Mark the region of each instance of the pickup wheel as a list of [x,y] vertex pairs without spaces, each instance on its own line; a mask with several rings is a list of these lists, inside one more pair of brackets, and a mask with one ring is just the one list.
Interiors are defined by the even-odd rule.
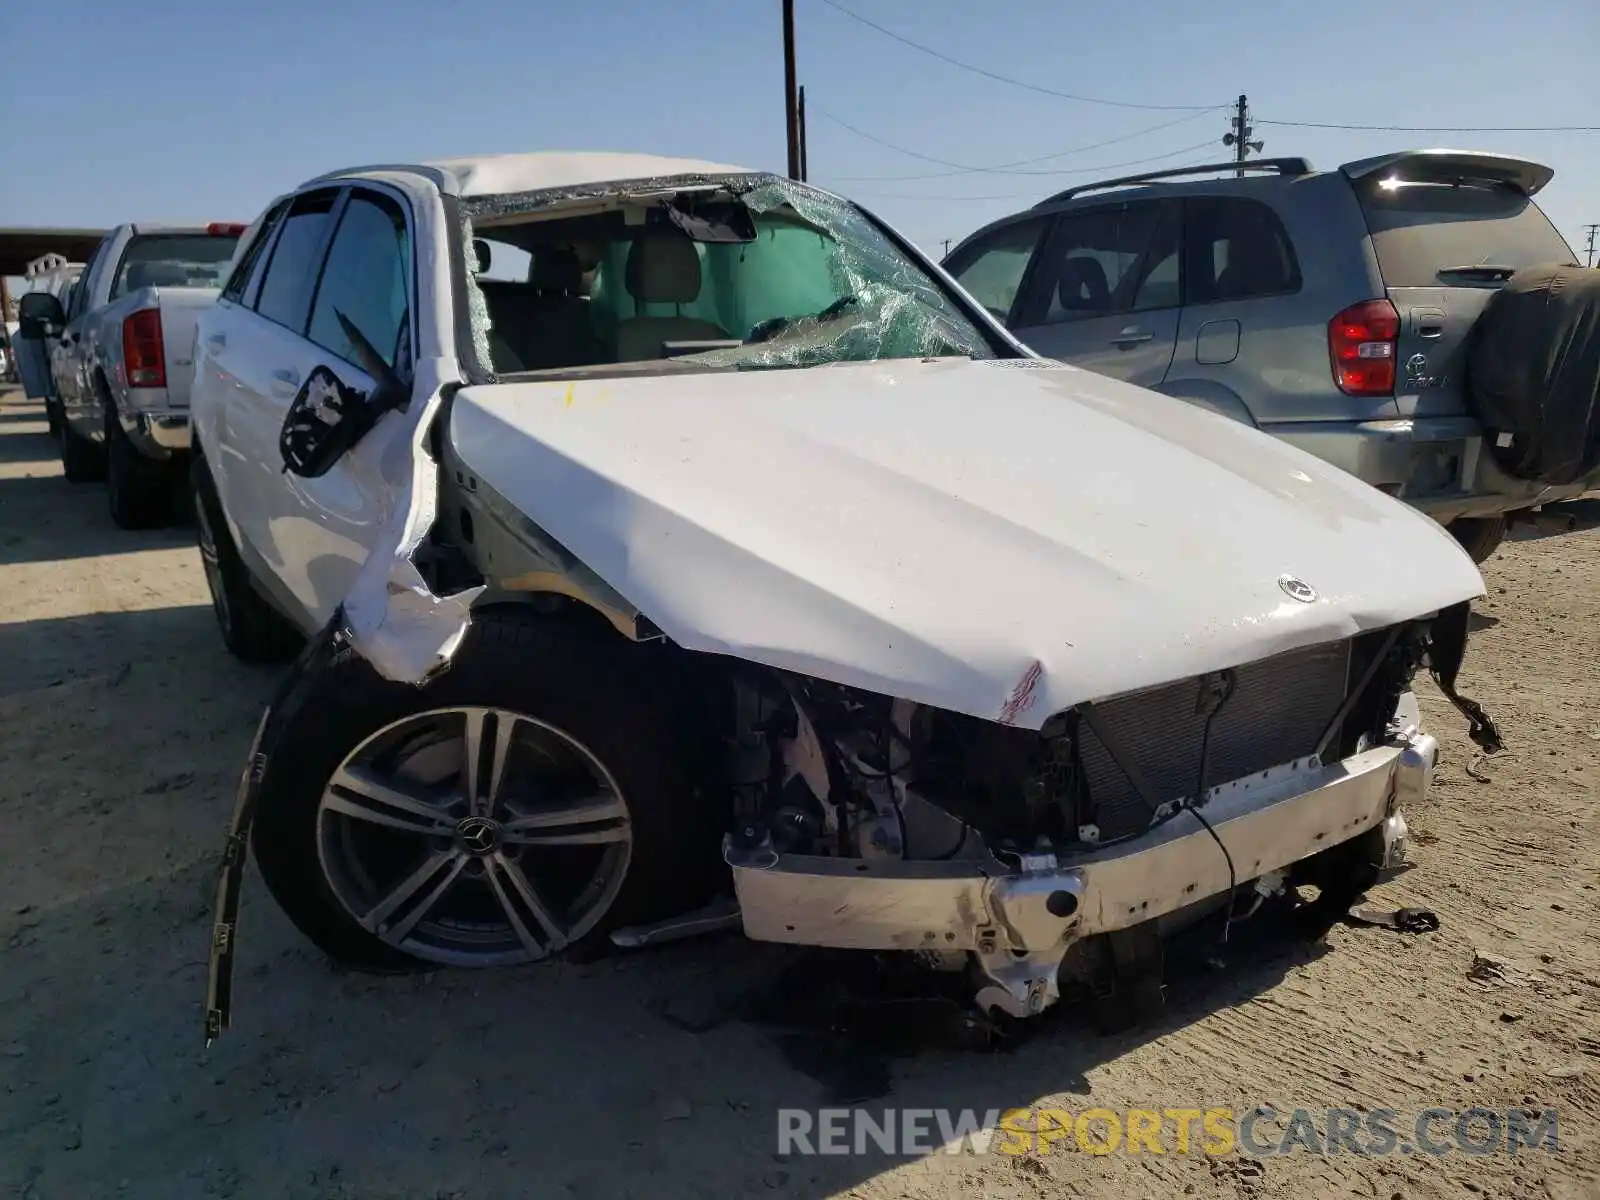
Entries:
[[109,507],[113,521],[121,528],[130,530],[156,528],[169,524],[172,519],[172,470],[168,463],[149,460],[139,453],[123,429],[110,398],[102,390],[102,401],[104,408],[106,473]]
[[64,477],[71,483],[91,483],[103,481],[107,475],[107,461],[105,448],[76,433],[63,415],[60,421],[59,430],[60,451]]
[[203,458],[196,458],[191,468],[191,477],[197,544],[220,631],[228,651],[246,664],[270,664],[290,661],[304,641],[297,630],[256,591],[229,532],[214,485]]
[[357,969],[384,971],[434,965],[487,968],[603,952],[612,928],[674,916],[704,903],[726,884],[719,843],[728,821],[695,788],[698,742],[682,714],[693,706],[674,702],[676,676],[658,666],[654,651],[550,625],[511,608],[477,614],[450,668],[422,688],[387,681],[347,648],[297,709],[283,715],[279,751],[264,766],[251,842],[263,879],[297,928],[333,958]]

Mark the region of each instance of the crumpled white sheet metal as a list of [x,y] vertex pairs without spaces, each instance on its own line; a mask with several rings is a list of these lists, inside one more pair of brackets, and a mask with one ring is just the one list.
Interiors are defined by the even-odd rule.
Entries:
[[371,550],[344,602],[344,614],[353,645],[385,678],[418,684],[449,662],[466,631],[471,606],[481,587],[443,597],[433,594],[412,560],[437,517],[438,467],[426,447],[426,439],[441,402],[443,387],[460,381],[453,365],[435,357],[418,364],[416,391],[429,397],[409,425],[409,438],[397,437],[383,464],[385,481],[394,480],[393,513]]
[[[1396,624],[1482,594],[1482,577],[1451,536],[1422,514],[1287,444],[1195,407],[1071,367],[945,358],[568,383],[530,381],[464,389],[455,396],[448,433],[455,452],[488,487],[530,516],[678,644],[1029,729],[1072,706]],[[1307,581],[1316,595],[1296,597],[1290,575]]]
[[385,678],[418,685],[449,663],[466,632],[471,606],[482,588],[445,596],[434,595],[412,559],[437,520],[440,471],[426,444],[447,389],[463,382],[455,354],[448,247],[451,231],[438,195],[412,175],[398,172],[377,177],[410,194],[418,247],[433,248],[431,259],[419,259],[416,283],[420,361],[416,364],[410,407],[383,420],[370,434],[385,489],[386,518],[343,602],[344,618],[354,648]]

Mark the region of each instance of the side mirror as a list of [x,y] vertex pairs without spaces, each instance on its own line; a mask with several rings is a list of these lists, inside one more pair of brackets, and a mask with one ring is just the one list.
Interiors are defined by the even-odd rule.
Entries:
[[60,332],[67,322],[59,299],[49,292],[31,292],[23,295],[18,299],[19,337],[41,340]]

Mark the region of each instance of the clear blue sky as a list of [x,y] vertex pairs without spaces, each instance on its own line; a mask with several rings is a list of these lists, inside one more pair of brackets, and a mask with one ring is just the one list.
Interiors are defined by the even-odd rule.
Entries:
[[[367,161],[534,149],[633,149],[784,168],[780,0],[538,3],[474,0],[279,0],[250,15],[217,0],[81,0],[73,5],[9,1],[1,27],[5,68],[0,92],[0,224],[110,224],[125,219],[250,219],[274,193],[326,169]],[[1600,133],[1350,133],[1269,125],[1268,120],[1431,126],[1600,125],[1600,3],[1595,0],[1465,0],[1409,5],[1386,0],[1212,4],[1188,0],[1096,4],[1041,0],[839,0],[858,13],[949,55],[1048,89],[1154,105],[1223,105],[1248,92],[1268,154],[1305,154],[1320,166],[1414,145],[1461,145],[1524,154],[1557,168],[1544,207],[1581,254],[1581,225],[1600,220]],[[995,216],[1121,163],[1171,154],[1170,166],[1224,155],[1225,111],[1028,168],[1060,174],[976,173],[889,180],[857,177],[931,175],[951,169],[896,152],[848,131],[829,116],[922,155],[972,167],[1013,162],[1106,141],[1187,115],[1067,101],[983,78],[902,45],[816,0],[797,0],[800,80],[808,86],[811,179],[860,199],[932,251]]]

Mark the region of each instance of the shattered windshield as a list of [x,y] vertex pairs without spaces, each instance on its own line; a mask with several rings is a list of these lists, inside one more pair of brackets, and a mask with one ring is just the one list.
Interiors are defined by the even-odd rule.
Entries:
[[791,182],[764,177],[753,185],[606,197],[599,204],[554,206],[545,212],[498,213],[471,226],[474,324],[481,354],[498,374],[645,374],[674,370],[758,369],[939,356],[994,357],[994,347],[943,288],[854,205]]

